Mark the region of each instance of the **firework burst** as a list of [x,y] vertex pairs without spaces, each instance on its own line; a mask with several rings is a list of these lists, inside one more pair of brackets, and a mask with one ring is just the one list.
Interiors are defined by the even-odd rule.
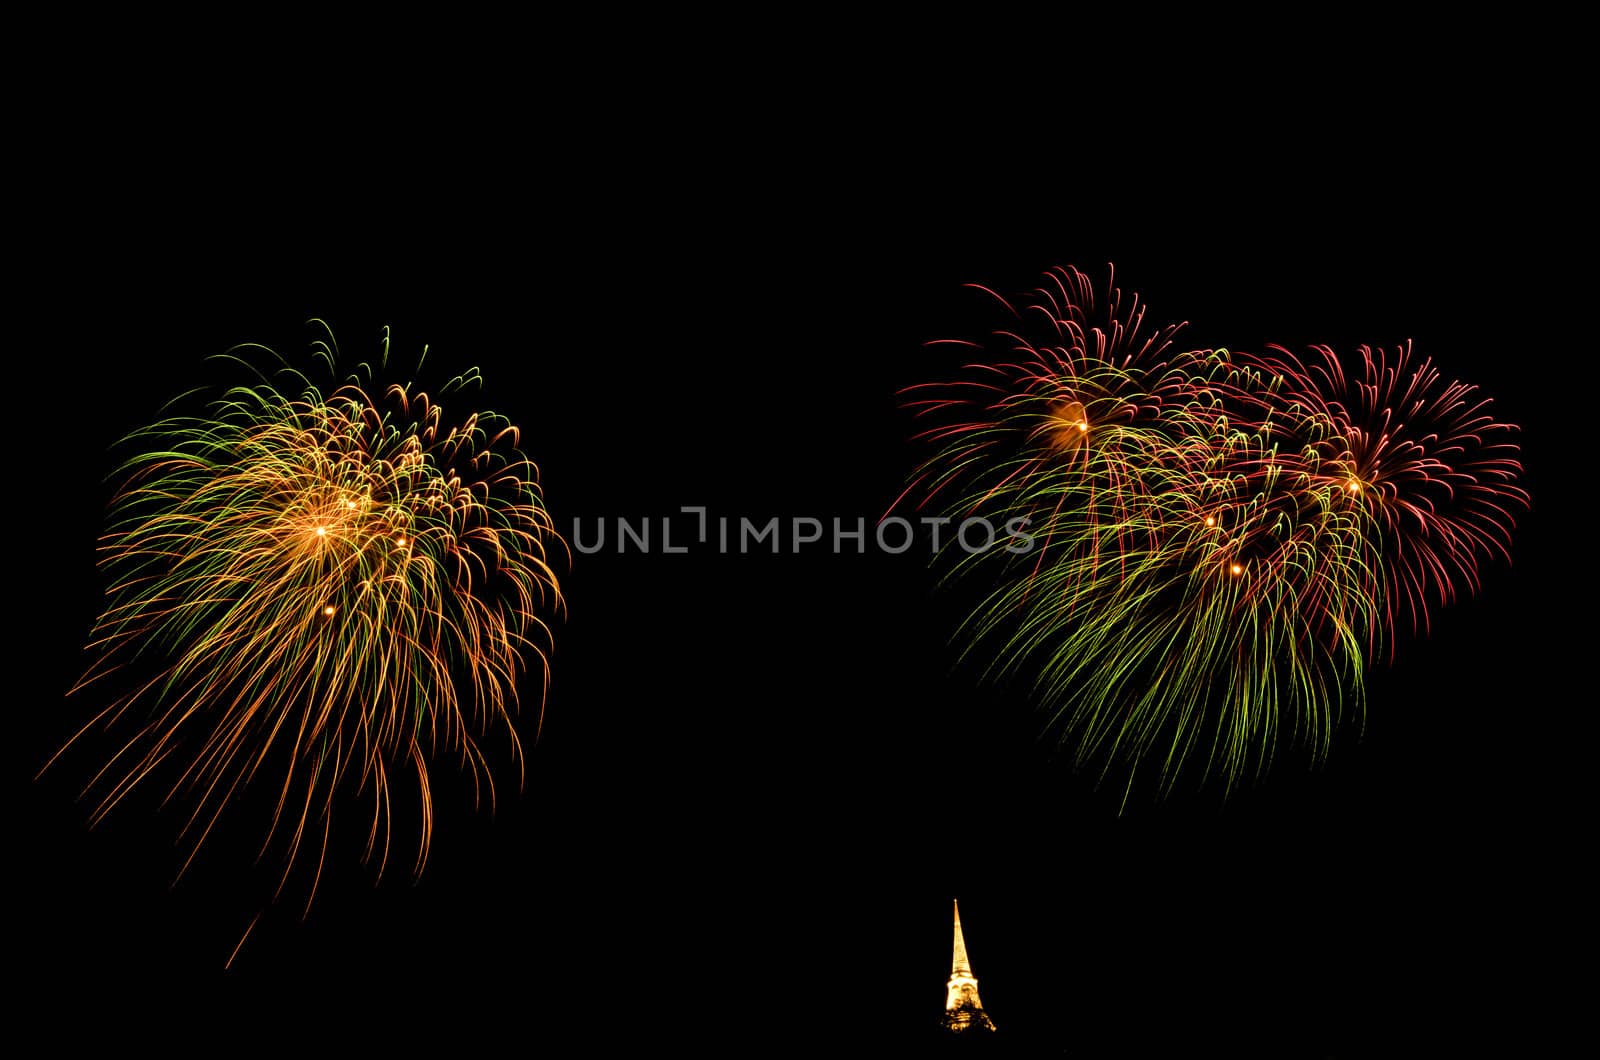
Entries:
[[1332,348],[1317,346],[1304,359],[1278,346],[1252,359],[1283,382],[1277,393],[1283,416],[1315,450],[1324,469],[1318,486],[1344,489],[1368,523],[1382,557],[1380,590],[1386,614],[1372,633],[1404,624],[1426,632],[1430,605],[1449,603],[1459,595],[1479,591],[1479,563],[1486,559],[1509,558],[1516,513],[1529,505],[1527,493],[1515,484],[1521,470],[1513,425],[1497,422],[1490,413],[1491,401],[1473,386],[1446,379],[1430,359],[1416,360],[1409,343],[1392,353],[1363,346],[1350,373]]
[[[227,809],[251,785],[269,789],[274,813],[260,850],[283,849],[279,892],[309,847],[316,863],[306,900],[314,896],[339,804],[365,801],[365,855],[381,875],[390,858],[394,792],[401,775],[412,777],[421,809],[413,872],[423,871],[433,831],[429,762],[448,755],[470,774],[476,799],[494,805],[495,777],[479,740],[503,731],[521,784],[524,761],[516,727],[520,680],[531,670],[540,718],[548,678],[549,618],[563,606],[551,553],[564,550],[540,497],[537,470],[517,448],[518,430],[497,414],[473,412],[452,421],[440,402],[406,384],[378,384],[389,359],[386,331],[381,360],[330,388],[320,388],[264,348],[240,348],[225,359],[253,373],[253,384],[226,390],[200,414],[167,418],[127,440],[139,451],[124,464],[99,560],[109,579],[106,604],[88,646],[94,660],[73,693],[113,687],[109,704],[73,740],[99,725],[125,732],[118,749],[91,782],[98,822],[137,786],[161,772],[168,800],[187,804],[185,869]],[[338,379],[332,334],[312,347],[329,378]],[[448,382],[438,396],[450,399],[481,382],[475,370]]]
[[1010,326],[993,333],[988,343],[944,342],[987,355],[968,366],[972,376],[954,382],[916,386],[905,391],[907,407],[938,424],[917,435],[941,449],[919,469],[908,492],[918,493],[924,506],[936,502],[960,518],[1002,510],[1029,517],[1043,542],[1035,563],[1069,554],[1100,558],[1108,543],[1119,556],[1127,539],[1139,533],[1145,506],[1163,495],[1173,474],[1182,472],[1183,425],[1195,407],[1188,379],[1170,360],[1172,341],[1181,324],[1147,332],[1137,296],[1125,307],[1113,290],[1100,321],[1090,280],[1078,270],[1057,269],[1018,308],[986,288],[979,288],[1007,314]]
[[957,342],[977,355],[956,381],[908,388],[904,403],[936,424],[917,435],[938,449],[915,473],[909,495],[957,520],[977,516],[1025,519],[1037,545],[1031,553],[960,553],[945,576],[986,586],[961,631],[990,674],[1022,675],[1082,762],[1131,767],[1152,763],[1167,787],[1193,757],[1231,782],[1268,764],[1284,732],[1325,755],[1342,709],[1362,710],[1365,652],[1385,637],[1401,611],[1425,626],[1426,603],[1477,586],[1478,559],[1508,550],[1512,511],[1525,503],[1513,447],[1469,386],[1443,383],[1431,365],[1362,350],[1362,371],[1349,378],[1328,349],[1309,362],[1274,347],[1266,356],[1175,348],[1179,326],[1149,327],[1138,296],[1125,300],[1113,284],[1101,298],[1078,269],[1057,269],[1020,305],[994,296],[1008,322],[985,342]]

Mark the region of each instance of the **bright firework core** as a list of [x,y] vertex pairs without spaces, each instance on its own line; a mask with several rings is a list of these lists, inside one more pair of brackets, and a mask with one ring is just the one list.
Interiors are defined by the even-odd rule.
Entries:
[[1053,448],[1066,452],[1075,450],[1087,442],[1089,426],[1085,406],[1078,400],[1069,400],[1057,404],[1051,409],[1048,428],[1049,443]]

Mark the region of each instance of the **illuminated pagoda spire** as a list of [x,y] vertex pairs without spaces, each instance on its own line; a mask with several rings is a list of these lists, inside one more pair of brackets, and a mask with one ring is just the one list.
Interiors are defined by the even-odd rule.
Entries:
[[959,914],[959,902],[954,903],[954,925],[952,971],[947,986],[947,996],[943,1024],[946,1029],[956,1033],[978,1030],[991,1032],[995,1030],[993,1022],[984,1010],[978,994],[978,982],[972,972],[965,945]]

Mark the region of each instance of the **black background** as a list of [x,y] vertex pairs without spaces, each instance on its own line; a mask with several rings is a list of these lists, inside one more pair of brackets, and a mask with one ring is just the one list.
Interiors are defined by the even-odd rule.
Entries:
[[[200,1010],[276,1030],[316,1026],[426,1040],[630,1043],[680,1035],[733,1047],[827,1036],[932,1044],[949,960],[949,899],[959,896],[983,999],[1008,1040],[1095,1055],[1143,1055],[1168,1044],[1272,1055],[1361,1055],[1394,1042],[1536,1033],[1545,948],[1564,932],[1570,776],[1549,763],[1571,724],[1560,606],[1566,536],[1554,406],[1575,388],[1572,306],[1543,247],[1571,222],[1563,202],[1528,171],[1548,172],[1539,132],[1474,105],[1495,95],[1487,86],[1450,107],[1391,105],[1380,131],[1357,104],[1330,106],[1293,130],[1272,121],[1172,136],[1131,120],[1074,118],[1009,139],[979,117],[910,131],[878,111],[768,114],[757,127],[680,99],[587,121],[568,105],[494,120],[389,107],[379,136],[362,105],[278,119],[267,95],[229,118],[156,129],[113,99],[47,172],[32,279],[43,296],[28,399],[58,410],[27,441],[24,478],[29,692],[21,698],[15,965],[26,970],[39,1023],[73,1035],[98,1024],[70,1014],[121,998],[140,1002],[116,1027],[160,1041]],[[1049,752],[1025,696],[952,666],[951,612],[919,555],[578,555],[569,573],[542,736],[531,752],[526,792],[504,791],[495,817],[471,814],[466,787],[440,780],[434,858],[418,883],[393,870],[375,889],[352,836],[335,849],[308,920],[289,899],[269,907],[228,974],[220,967],[262,901],[249,835],[220,837],[176,888],[178,814],[137,801],[91,832],[76,793],[94,753],[27,780],[93,710],[89,697],[66,699],[101,586],[92,563],[117,439],[207,373],[205,357],[247,340],[297,354],[322,316],[349,353],[372,351],[387,323],[399,356],[428,345],[432,369],[484,369],[483,403],[520,423],[557,521],[659,517],[697,503],[722,516],[879,517],[920,455],[894,391],[949,371],[927,340],[972,335],[990,323],[963,282],[1016,292],[1056,263],[1104,272],[1114,260],[1119,281],[1197,346],[1415,344],[1520,425],[1533,511],[1519,522],[1514,565],[1488,564],[1481,596],[1440,612],[1430,638],[1401,636],[1397,664],[1373,669],[1366,725],[1345,724],[1322,768],[1289,753],[1265,779],[1225,799],[1212,788],[1127,807]]]

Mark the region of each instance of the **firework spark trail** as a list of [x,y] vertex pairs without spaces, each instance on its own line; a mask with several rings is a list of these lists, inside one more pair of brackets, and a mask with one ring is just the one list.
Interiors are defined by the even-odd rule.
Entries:
[[[423,871],[433,834],[429,763],[442,754],[455,758],[472,779],[475,802],[495,803],[495,780],[478,740],[503,728],[522,784],[525,765],[514,718],[519,709],[518,680],[529,668],[537,674],[539,721],[548,684],[549,617],[564,606],[551,555],[564,550],[539,494],[537,469],[517,448],[518,430],[495,414],[473,413],[449,427],[441,404],[406,385],[372,386],[371,377],[387,366],[387,332],[381,359],[325,393],[279,359],[270,373],[255,368],[250,348],[226,358],[255,372],[260,382],[224,392],[203,415],[171,417],[129,438],[142,451],[126,462],[99,558],[111,581],[89,647],[94,659],[73,692],[85,696],[121,671],[140,675],[67,744],[97,726],[134,728],[85,789],[100,792],[95,822],[171,760],[178,764],[163,801],[192,803],[181,832],[189,847],[180,876],[232,803],[253,783],[270,789],[275,807],[260,853],[283,847],[280,894],[298,860],[316,858],[305,909],[314,897],[339,800],[363,798],[371,805],[364,854],[383,874],[391,849],[392,789],[400,772],[413,775],[421,805],[414,873]],[[331,336],[313,348],[333,379],[338,358]],[[444,397],[480,383],[475,369],[444,386]]]
[[956,556],[945,577],[989,586],[962,627],[966,656],[985,656],[987,673],[1023,675],[1081,762],[1127,766],[1129,789],[1142,762],[1155,762],[1165,789],[1191,757],[1232,782],[1269,764],[1283,731],[1325,756],[1342,710],[1362,711],[1365,654],[1386,639],[1402,612],[1425,629],[1427,603],[1477,589],[1480,558],[1508,554],[1513,511],[1527,506],[1508,426],[1493,422],[1473,388],[1443,381],[1430,362],[1361,350],[1361,371],[1348,377],[1333,351],[1318,347],[1309,361],[1276,347],[1261,355],[1174,348],[1179,326],[1149,328],[1139,298],[1123,299],[1113,282],[1102,299],[1079,269],[1056,269],[1026,300],[996,299],[1007,322],[984,342],[943,340],[979,354],[956,381],[907,388],[904,404],[934,424],[916,436],[938,448],[914,474],[907,495],[952,517],[1026,517],[1037,547],[1030,556],[994,551]]

